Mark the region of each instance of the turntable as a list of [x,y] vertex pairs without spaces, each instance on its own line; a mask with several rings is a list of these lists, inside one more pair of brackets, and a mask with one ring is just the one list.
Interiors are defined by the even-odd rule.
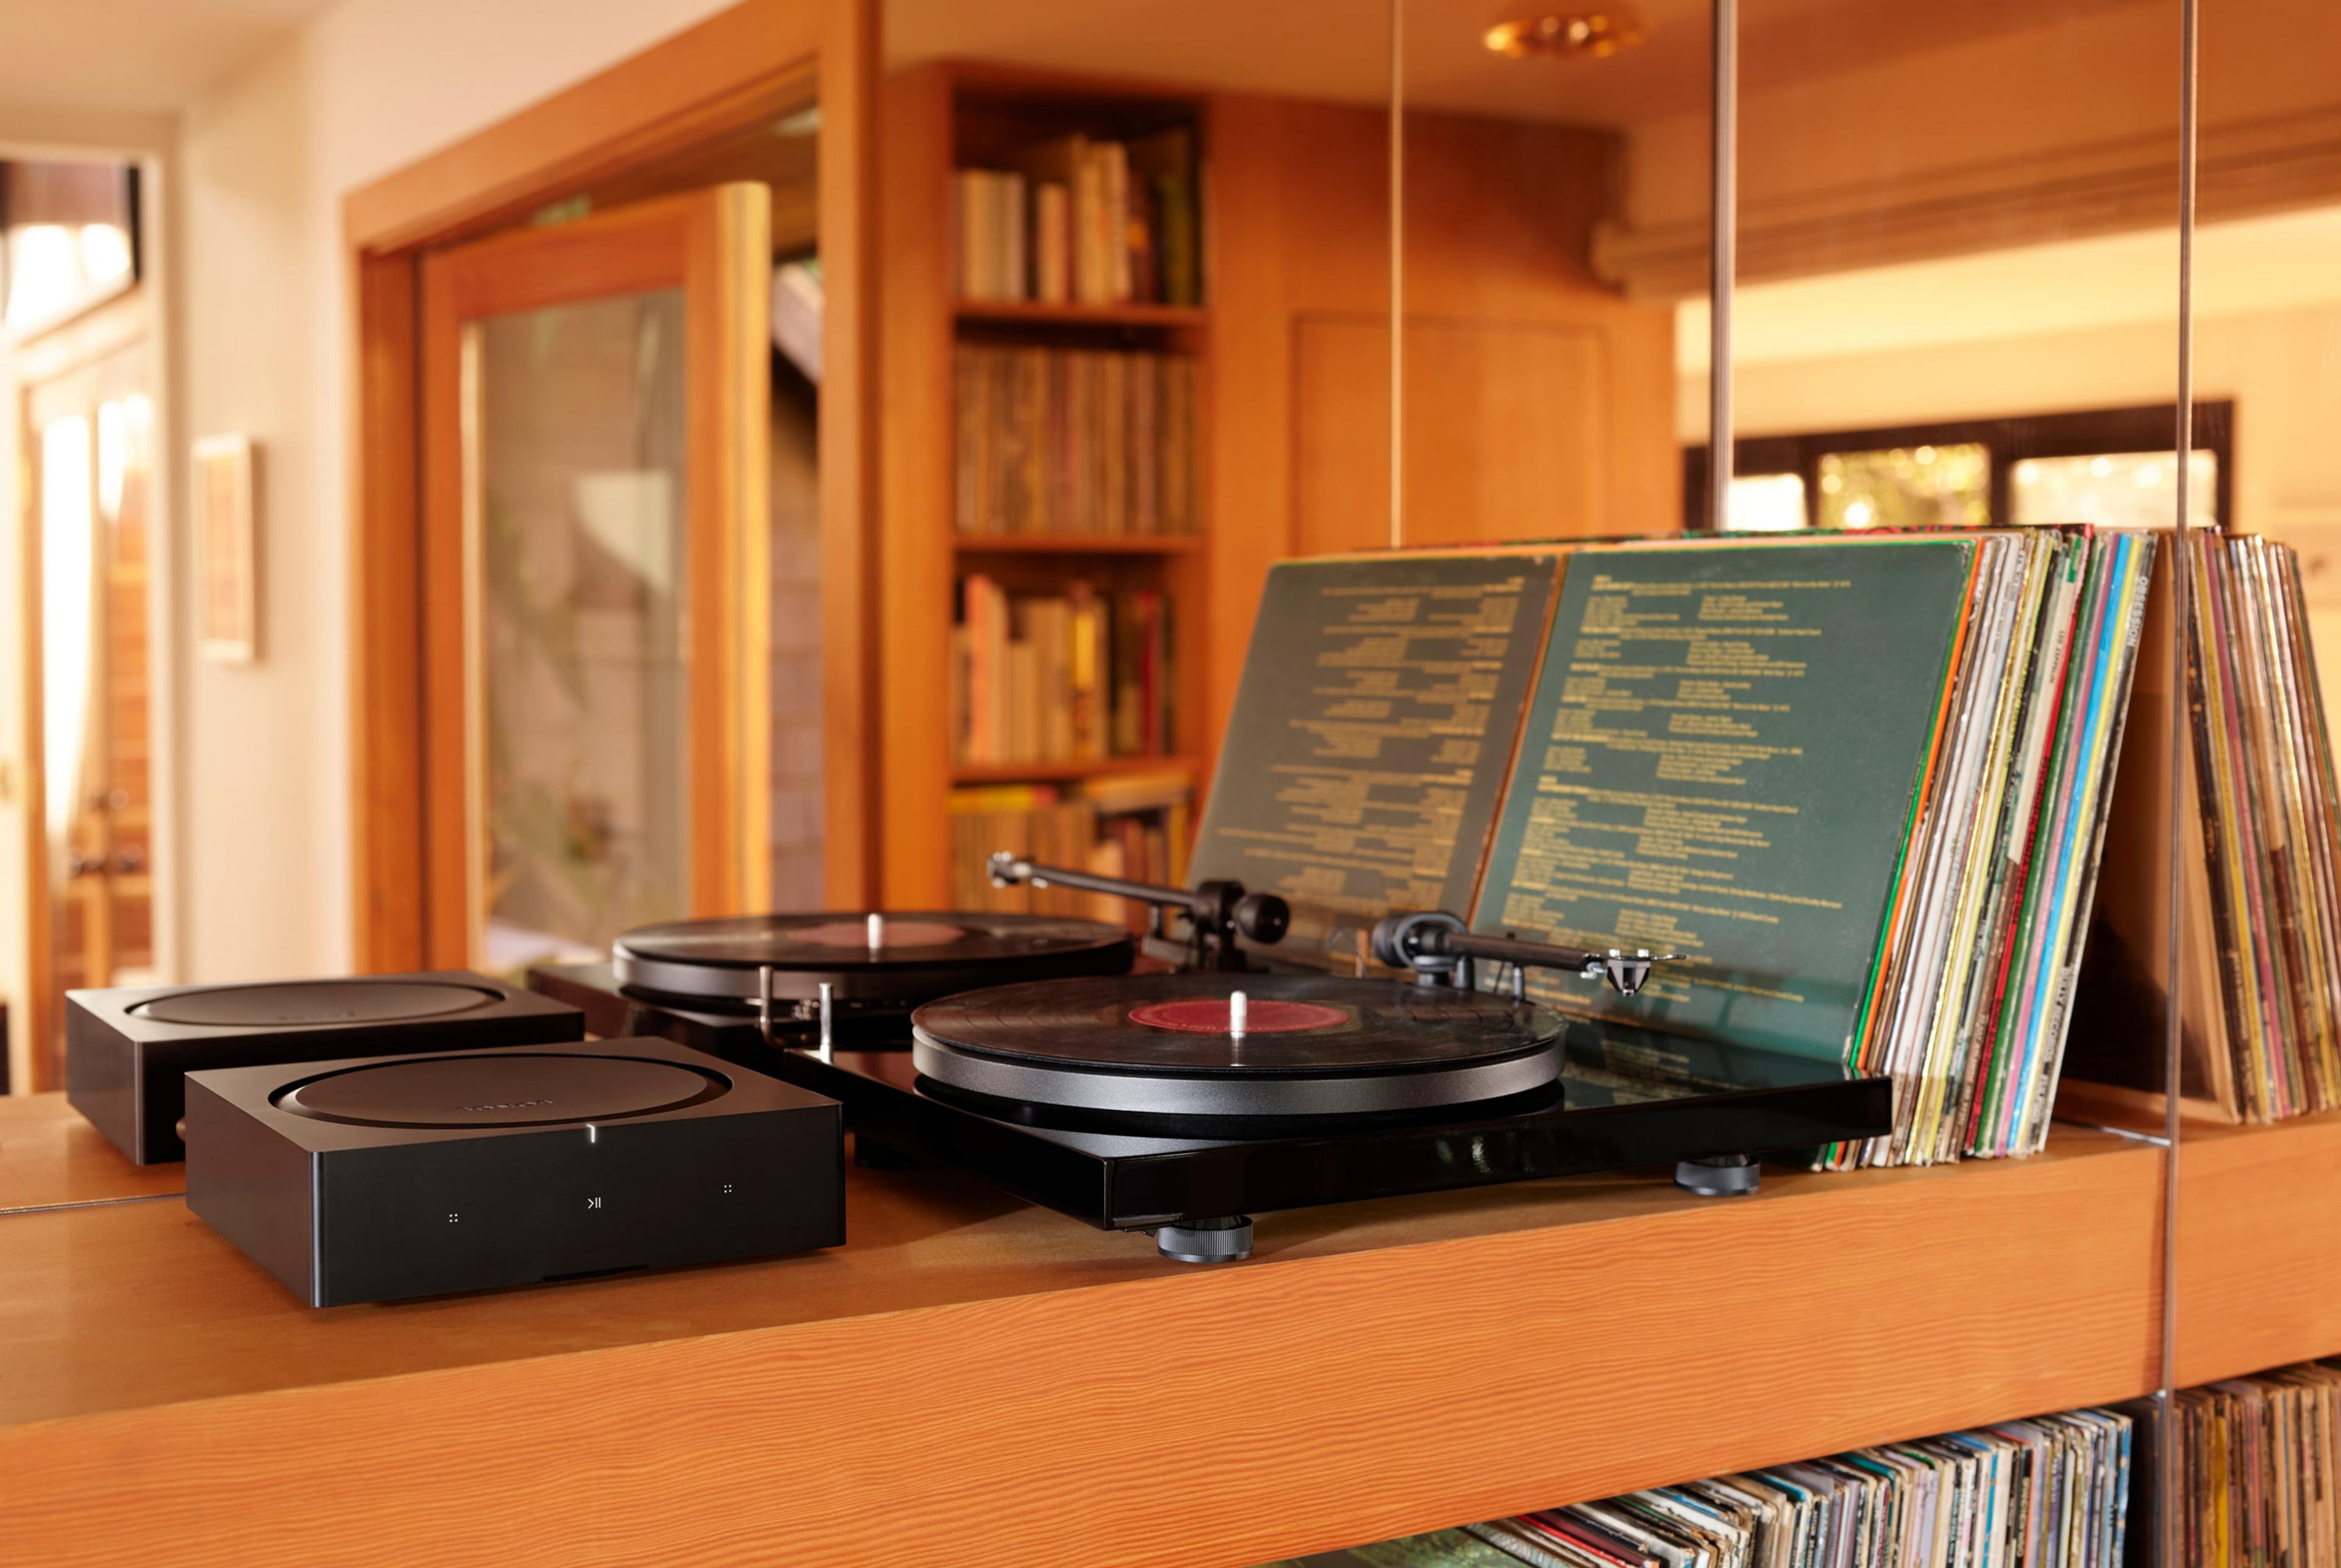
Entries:
[[[1875,1135],[1890,1126],[1890,1083],[1778,1052],[1664,1037],[1563,1016],[1525,998],[1526,968],[1562,969],[1630,994],[1668,954],[1572,950],[1468,932],[1451,914],[1393,915],[1375,930],[1373,950],[1387,977],[1263,973],[1232,937],[1270,944],[1281,934],[1280,904],[1223,884],[1194,891],[1152,887],[996,857],[995,879],[1116,893],[1189,914],[1185,972],[1133,974],[1125,934],[1117,971],[1032,977],[999,964],[984,988],[890,999],[847,1031],[842,997],[867,976],[771,964],[772,944],[734,960],[727,994],[646,986],[633,937],[623,965],[537,970],[531,983],[583,1008],[594,1033],[652,1032],[755,1065],[844,1104],[861,1162],[948,1164],[1103,1229],[1151,1232],[1164,1256],[1196,1263],[1239,1260],[1251,1252],[1252,1213],[1632,1167],[1671,1167],[1682,1186],[1712,1196],[1756,1191],[1760,1156]],[[780,1000],[813,974],[814,1003]],[[946,925],[1014,917],[931,914]]]
[[[995,912],[865,912],[762,915],[684,921],[642,928],[620,937],[607,964],[543,966],[530,972],[532,988],[584,1012],[587,1030],[598,1035],[656,1034],[751,1066],[764,1064],[775,1041],[810,1044],[843,1043],[859,1049],[905,1049],[913,1008],[953,993],[1021,982],[1129,974],[1139,957],[1136,938],[1125,927],[1066,917]],[[1102,893],[1155,908],[1157,940],[1182,967],[1234,972],[1250,967],[1239,940],[1270,945],[1282,937],[1290,914],[1281,899],[1213,881],[1189,892],[997,857],[996,880]],[[1184,922],[1172,943],[1172,916]]]

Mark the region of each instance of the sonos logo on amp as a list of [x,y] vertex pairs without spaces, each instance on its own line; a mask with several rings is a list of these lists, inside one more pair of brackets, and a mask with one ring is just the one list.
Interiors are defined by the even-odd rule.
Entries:
[[456,1111],[463,1113],[495,1111],[507,1111],[523,1108],[552,1105],[553,1102],[550,1099],[533,1099],[524,1101],[503,1103],[489,1103],[458,1106]]

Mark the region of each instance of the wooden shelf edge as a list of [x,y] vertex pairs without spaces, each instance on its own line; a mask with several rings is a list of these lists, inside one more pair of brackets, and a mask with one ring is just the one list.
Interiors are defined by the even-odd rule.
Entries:
[[957,300],[952,306],[955,318],[961,322],[1044,324],[1068,325],[1200,327],[1209,324],[1208,307],[1136,303],[1111,305],[1086,305],[1019,301]]
[[975,784],[1059,782],[1138,773],[1181,771],[1192,776],[1197,771],[1196,760],[1190,757],[1177,754],[1110,758],[1099,760],[954,766],[951,773],[953,784]]
[[[861,1266],[900,1273],[893,1307],[712,1333],[693,1333],[687,1300],[761,1288],[776,1314],[842,1263],[831,1257],[579,1287],[672,1303],[652,1340],[109,1411],[0,1429],[0,1461],[17,1486],[11,1542],[24,1562],[318,1560],[399,1542],[434,1560],[546,1563],[589,1536],[604,1554],[699,1561],[750,1538],[777,1560],[866,1554],[876,1518],[899,1560],[943,1560],[972,1540],[1030,1564],[1250,1563],[2146,1391],[2154,1376],[2160,1151],[2114,1138],[2067,1134],[2037,1160],[1828,1176],[1768,1172],[1764,1194],[1721,1203],[1685,1197],[1653,1177],[1587,1178],[1271,1216],[1255,1263],[1208,1271],[1151,1263],[1142,1236],[1096,1236],[1071,1220],[1019,1208],[867,1246]],[[430,1303],[435,1345],[470,1334],[477,1355],[528,1326],[525,1297]],[[854,1464],[810,1466],[772,1438],[775,1410],[794,1432],[857,1432]],[[933,1293],[975,1250],[1014,1277],[965,1300]],[[304,1320],[303,1333],[390,1333],[423,1308]],[[574,1497],[568,1532],[501,1500]],[[94,1229],[155,1228],[152,1211],[109,1209],[77,1217]],[[1165,1531],[1161,1499],[1195,1493],[1220,1503]],[[865,1206],[922,1178],[856,1172]],[[687,1418],[692,1442],[644,1443],[643,1433]],[[189,1253],[218,1250],[197,1227],[176,1244]],[[190,1353],[214,1325],[189,1321]]]
[[2341,1353],[2341,1113],[2326,1113],[2266,1125],[2186,1125],[2181,1133],[2177,1240],[2177,1382],[2186,1386]]
[[1200,553],[1205,545],[1200,534],[1139,535],[988,535],[959,534],[954,536],[954,550],[961,555],[1031,554],[1036,555],[1176,555]]

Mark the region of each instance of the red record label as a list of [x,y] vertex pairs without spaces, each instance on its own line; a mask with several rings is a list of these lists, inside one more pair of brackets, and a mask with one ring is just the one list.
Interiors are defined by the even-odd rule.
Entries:
[[[1183,1034],[1230,1034],[1230,1007],[1226,998],[1205,997],[1161,1001],[1132,1008],[1127,1015],[1131,1023]],[[1248,999],[1246,1034],[1283,1034],[1342,1026],[1350,1023],[1350,1015],[1342,1009],[1310,1003],[1262,997]]]
[[[962,939],[967,934],[962,928],[940,923],[889,919],[882,924],[880,948],[936,945]],[[835,922],[796,928],[786,933],[786,940],[827,947],[869,950],[868,923]]]

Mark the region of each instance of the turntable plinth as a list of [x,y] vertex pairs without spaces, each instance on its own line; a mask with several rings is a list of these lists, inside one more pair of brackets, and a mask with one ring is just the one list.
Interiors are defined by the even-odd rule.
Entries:
[[[1680,1193],[1660,1174],[1484,1188],[1280,1214],[1250,1263],[1198,1270],[941,1171],[851,1171],[848,1247],[815,1256],[382,1307],[306,1310],[171,1198],[0,1215],[0,1478],[11,1566],[70,1563],[955,1562],[979,1541],[988,1560],[1240,1564],[1839,1447],[2145,1392],[2154,1371],[2160,1153],[2113,1136],[2060,1130],[2041,1159],[1831,1176],[1769,1171],[1761,1194],[1720,1205]],[[85,1168],[68,1185],[30,1168],[71,1113],[49,1096],[0,1104],[0,1210],[110,1193]],[[121,1197],[157,1174],[116,1163]]]

